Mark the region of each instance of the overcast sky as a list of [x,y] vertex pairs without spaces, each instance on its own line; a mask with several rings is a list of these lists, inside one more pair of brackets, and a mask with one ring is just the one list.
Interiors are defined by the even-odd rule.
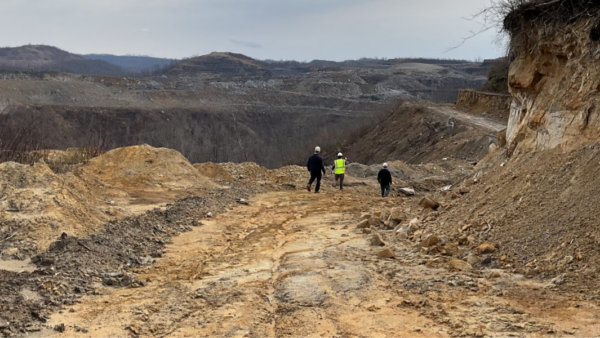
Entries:
[[473,30],[479,29],[477,23],[465,19],[487,5],[490,0],[199,0],[0,0],[0,45],[13,47],[28,44],[48,44],[75,53],[141,54],[159,57],[179,58],[219,51],[239,52],[260,59],[291,59],[305,61],[316,59],[341,60],[369,57],[429,57],[474,59],[499,57],[503,51],[493,44],[495,32],[489,31],[468,41],[458,49],[448,52],[448,48],[458,45]]

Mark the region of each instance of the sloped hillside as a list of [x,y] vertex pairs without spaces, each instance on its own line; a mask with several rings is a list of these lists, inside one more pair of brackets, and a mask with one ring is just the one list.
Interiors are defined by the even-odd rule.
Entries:
[[395,113],[379,124],[364,136],[356,140],[347,138],[347,145],[341,147],[352,160],[362,163],[381,163],[395,159],[399,159],[409,163],[423,163],[443,160],[445,158],[452,158],[476,162],[487,155],[491,144],[496,144],[496,133],[505,127],[502,120],[491,117],[486,118],[467,114],[442,105],[416,103],[402,105]]
[[114,74],[121,74],[125,71],[119,67],[100,60],[89,60],[81,56],[64,51],[52,46],[38,45],[28,45],[14,48],[0,48],[0,69],[5,70],[34,71],[45,71],[62,72],[80,74],[95,74],[99,75]]

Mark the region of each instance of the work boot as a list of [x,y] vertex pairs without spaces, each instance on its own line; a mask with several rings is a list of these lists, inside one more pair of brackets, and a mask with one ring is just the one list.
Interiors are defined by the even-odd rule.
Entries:
[[311,192],[311,186],[309,183],[307,186],[307,191],[310,192]]

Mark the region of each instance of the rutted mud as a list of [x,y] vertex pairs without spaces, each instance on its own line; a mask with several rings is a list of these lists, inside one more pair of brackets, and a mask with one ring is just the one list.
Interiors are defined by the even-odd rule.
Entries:
[[411,336],[421,337],[470,336],[547,336],[573,334],[579,336],[591,336],[600,331],[600,309],[594,304],[575,300],[556,294],[539,282],[498,270],[475,270],[464,272],[450,269],[441,256],[430,256],[417,249],[408,241],[398,241],[391,231],[378,231],[387,245],[394,250],[396,259],[378,259],[377,254],[383,248],[370,246],[366,236],[356,227],[362,210],[377,210],[394,205],[416,203],[409,199],[392,199],[387,201],[350,192],[339,195],[328,192],[318,195],[297,191],[265,193],[252,199],[249,206],[240,206],[211,220],[203,220],[203,225],[175,238],[155,265],[135,269],[144,287],[121,289],[102,287],[93,295],[86,296],[62,313],[53,315],[47,327],[65,324],[65,332],[42,331],[41,335],[101,337],[110,336],[224,336],[241,337],[264,336]]

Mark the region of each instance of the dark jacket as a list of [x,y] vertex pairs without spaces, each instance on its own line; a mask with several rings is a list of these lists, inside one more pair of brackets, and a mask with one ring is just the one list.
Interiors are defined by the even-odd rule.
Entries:
[[384,186],[389,185],[393,182],[391,172],[390,174],[389,170],[384,168],[379,171],[377,179],[380,184],[380,185]]
[[309,157],[307,164],[307,170],[313,174],[317,174],[321,172],[326,173],[323,160],[321,156],[320,155],[315,153]]

